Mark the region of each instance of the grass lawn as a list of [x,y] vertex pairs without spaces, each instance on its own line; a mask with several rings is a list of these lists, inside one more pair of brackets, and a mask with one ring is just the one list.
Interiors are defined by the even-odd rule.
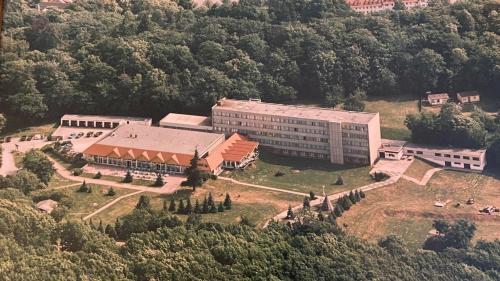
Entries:
[[[56,191],[63,193],[66,196],[71,199],[71,207],[68,212],[69,218],[79,219],[91,213],[109,202],[122,195],[127,194],[133,192],[133,190],[122,189],[114,188],[116,195],[111,197],[105,195],[109,188],[104,186],[89,184],[92,189],[92,193],[85,193],[77,192],[79,186],[61,189]],[[35,195],[38,193],[53,192],[49,190],[42,190],[32,194]],[[95,220],[92,221],[96,222]]]
[[[232,201],[232,209],[222,213],[206,214],[202,214],[203,221],[208,222],[231,223],[237,223],[241,218],[241,216],[246,216],[258,226],[262,226],[266,221],[278,213],[287,209],[289,204],[294,205],[300,204],[303,200],[302,196],[259,189],[233,184],[226,181],[218,180],[216,181],[208,180],[203,187],[199,188],[193,193],[191,188],[181,188],[175,195],[177,205],[180,198],[185,199],[190,196],[193,207],[197,198],[201,204],[205,196],[211,192],[216,204],[223,201],[226,193],[230,194]],[[161,210],[164,200],[169,204],[172,195],[164,195],[148,193],[142,193],[124,199],[94,217],[94,221],[102,220],[106,224],[114,223],[116,219],[129,213],[134,209],[141,195],[146,194],[151,198],[151,204],[154,210]],[[177,215],[183,220],[188,217],[185,215]]]
[[[452,171],[442,171],[435,174],[427,186],[419,186],[409,181],[401,179],[396,184],[367,192],[367,197],[344,214],[339,220],[339,224],[344,226],[347,232],[362,238],[370,240],[375,242],[382,237],[392,234],[400,236],[414,249],[420,248],[432,228],[432,224],[435,219],[446,219],[451,221],[459,219],[467,219],[476,223],[477,229],[474,240],[482,239],[489,240],[500,239],[500,215],[484,215],[479,213],[479,209],[488,205],[500,206],[500,179],[493,176]],[[433,203],[437,200],[448,202],[444,208],[433,207]],[[466,205],[465,201],[472,197],[476,200],[476,205]],[[458,202],[462,202],[460,207],[454,206]]]
[[3,131],[0,135],[0,137],[9,136],[16,137],[20,137],[24,135],[28,136],[38,134],[48,135],[52,133],[56,130],[58,126],[58,122],[48,122],[46,121],[39,124],[34,125],[26,127],[20,124],[9,124]]
[[[318,195],[322,195],[322,185],[327,193],[330,194],[362,186],[373,182],[369,175],[370,167],[364,166],[364,167],[341,165],[335,165],[325,161],[311,159],[297,158],[275,155],[264,150],[261,150],[260,158],[256,163],[256,167],[249,167],[244,171],[225,172],[223,175],[232,177],[240,181],[306,193],[313,191]],[[334,185],[338,175],[342,176],[345,185]],[[274,176],[278,170],[286,174],[282,176]]]
[[365,111],[370,112],[379,112],[380,114],[381,130],[382,138],[404,140],[409,140],[411,135],[409,131],[404,124],[405,119],[407,114],[418,112],[417,103],[417,99],[408,97],[394,97],[389,100],[376,99],[371,99],[365,102]]
[[424,161],[420,159],[415,159],[405,173],[405,175],[412,177],[418,180],[421,180],[422,178],[428,170],[435,168],[436,166],[426,161]]
[[[137,185],[151,187],[153,187],[155,182],[153,181],[141,179],[133,179],[132,183],[130,184]],[[112,176],[106,175],[102,175],[100,179],[105,180],[121,183],[123,183],[123,177]],[[80,176],[84,177],[89,178],[95,178],[95,174],[89,173],[84,173]]]
[[55,173],[52,177],[48,185],[48,188],[54,188],[69,185],[78,183],[78,182],[66,179],[60,176],[59,174]]

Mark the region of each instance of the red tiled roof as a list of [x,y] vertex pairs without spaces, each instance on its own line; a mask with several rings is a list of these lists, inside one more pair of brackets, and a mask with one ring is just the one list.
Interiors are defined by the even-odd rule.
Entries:
[[206,157],[209,166],[213,165],[213,164],[222,162],[223,160],[228,161],[233,161],[240,162],[247,156],[255,150],[258,146],[258,142],[250,141],[245,137],[239,134],[235,133]]

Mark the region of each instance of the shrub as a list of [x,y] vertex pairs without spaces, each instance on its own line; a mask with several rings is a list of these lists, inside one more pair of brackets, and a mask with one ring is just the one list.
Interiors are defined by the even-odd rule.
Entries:
[[337,178],[336,183],[335,181],[335,185],[342,185],[344,184],[342,176],[338,175]]
[[161,174],[157,174],[157,175],[154,185],[156,187],[162,187],[164,184],[163,178]]
[[73,175],[75,176],[79,176],[83,174],[83,169],[79,168],[77,168],[73,170]]
[[206,181],[211,178],[210,174],[206,173],[202,173],[201,176],[203,181]]
[[112,187],[110,187],[106,194],[108,196],[115,196],[116,194],[116,193]]
[[217,180],[218,178],[218,176],[214,174],[213,174],[209,177],[213,180]]
[[274,176],[276,177],[280,177],[285,175],[285,173],[281,171],[277,171]]
[[131,183],[133,181],[133,177],[131,173],[129,172],[131,171],[127,171],[127,172],[123,180],[124,183]]
[[184,181],[182,181],[180,185],[184,187],[186,186],[190,186],[190,183],[186,180]]
[[100,179],[102,176],[101,172],[97,172],[94,177],[96,179]]
[[85,181],[84,181],[77,191],[78,192],[88,192],[89,187],[88,186]]

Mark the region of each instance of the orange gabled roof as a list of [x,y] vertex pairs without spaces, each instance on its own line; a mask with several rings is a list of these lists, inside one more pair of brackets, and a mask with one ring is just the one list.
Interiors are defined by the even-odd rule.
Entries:
[[159,152],[153,157],[154,158],[150,160],[153,162],[158,163],[164,163],[165,161],[163,156],[161,152]]
[[121,156],[121,154],[118,148],[115,147],[107,156],[110,157],[116,158],[120,158]]
[[136,160],[143,161],[150,161],[150,158],[147,151],[145,150],[141,153],[140,153],[136,159]]
[[173,154],[167,159],[166,163],[168,164],[172,164],[179,165],[180,163],[176,155],[177,154]]
[[123,157],[123,159],[133,160],[137,160],[136,159],[133,149],[128,149]]
[[241,162],[247,156],[255,150],[258,146],[258,142],[250,141],[245,137],[237,133],[235,133],[229,137],[229,138],[206,157],[206,160],[210,168],[213,169],[221,164],[224,160],[228,161],[232,161]]

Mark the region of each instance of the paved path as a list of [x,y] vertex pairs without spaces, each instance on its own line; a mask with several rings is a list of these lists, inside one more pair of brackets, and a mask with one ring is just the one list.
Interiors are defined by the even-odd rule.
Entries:
[[412,177],[405,175],[402,176],[402,178],[413,182],[421,186],[425,186],[429,181],[435,173],[443,170],[443,168],[435,168],[428,170],[424,175],[421,180],[418,180]]
[[59,163],[55,160],[49,156],[47,156],[53,163],[57,173],[62,177],[66,179],[81,182],[85,181],[86,183],[95,184],[113,187],[130,189],[145,192],[157,193],[162,194],[169,194],[174,193],[178,186],[171,186],[166,185],[160,188],[149,187],[136,185],[125,183],[121,183],[100,179],[95,179],[72,175],[71,171],[69,171],[65,168]]
[[51,188],[46,189],[48,190],[55,190],[67,188],[72,187],[80,186],[82,184],[80,183],[73,183],[75,184],[71,184],[57,187]]
[[236,180],[231,178],[218,176],[218,179],[229,181],[236,184],[253,187],[263,189],[274,191],[287,193],[304,196],[310,196],[310,194],[306,193],[298,192],[284,189],[276,188],[265,186],[247,183]]
[[83,220],[85,220],[89,219],[97,214],[110,207],[119,201],[127,197],[133,196],[145,192],[138,190],[140,191],[133,192],[119,197],[110,202],[92,213],[84,217]]

